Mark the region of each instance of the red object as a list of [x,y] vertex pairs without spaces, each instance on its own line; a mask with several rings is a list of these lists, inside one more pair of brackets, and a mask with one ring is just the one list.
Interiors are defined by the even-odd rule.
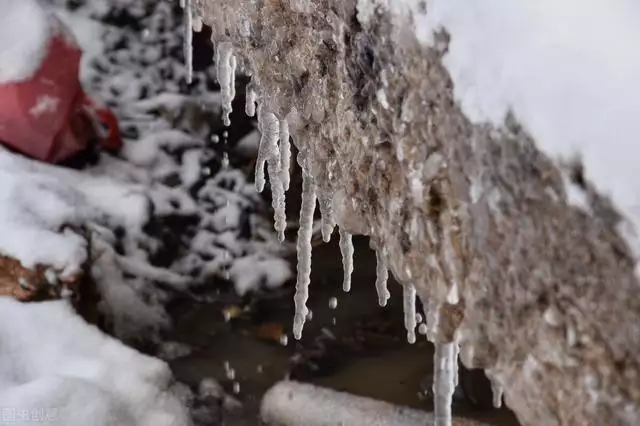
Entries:
[[[64,160],[87,148],[92,140],[97,140],[107,149],[118,150],[122,144],[115,116],[109,110],[96,108],[84,93],[79,78],[79,69],[81,50],[69,37],[57,31],[49,40],[48,52],[34,76],[25,81],[0,84],[0,141],[13,149],[38,160],[54,163]],[[108,134],[97,128],[96,117],[108,129]]]

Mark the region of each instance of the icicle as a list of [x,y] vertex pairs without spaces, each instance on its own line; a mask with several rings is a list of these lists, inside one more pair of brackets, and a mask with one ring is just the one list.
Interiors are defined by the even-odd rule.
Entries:
[[339,243],[342,256],[343,269],[344,273],[343,284],[343,292],[349,292],[351,288],[351,277],[353,270],[353,260],[354,250],[352,238],[351,234],[339,227],[340,243]]
[[433,383],[434,405],[434,426],[451,426],[451,409],[452,397],[455,387],[455,361],[454,357],[455,353],[455,342],[451,343],[436,343],[434,357],[434,379]]
[[233,53],[233,48],[230,42],[223,42],[217,46],[215,57],[217,77],[221,90],[223,115],[223,121],[225,126],[230,126],[230,115],[232,111],[232,101],[235,96],[235,85],[236,59]]
[[490,379],[491,386],[493,397],[493,405],[495,408],[499,408],[502,406],[502,402],[503,394],[504,389],[500,384],[495,378],[491,376]]
[[378,296],[380,306],[386,306],[387,302],[390,297],[390,294],[387,288],[388,274],[388,265],[384,254],[382,249],[376,250],[377,267],[376,271],[377,275],[376,280],[376,288]]
[[259,129],[261,133],[261,137],[256,164],[255,177],[256,188],[258,192],[262,192],[265,184],[264,167],[266,162],[268,166],[268,170],[271,181],[272,201],[272,205],[274,210],[275,228],[278,233],[278,237],[280,241],[284,241],[284,233],[286,226],[285,203],[285,195],[281,177],[280,166],[280,154],[278,145],[278,141],[280,130],[280,125],[278,119],[273,113],[265,112],[261,110],[259,116]]
[[193,15],[192,0],[181,0],[181,5],[185,10],[185,25],[184,53],[187,71],[187,83],[191,84],[193,79],[193,35],[192,31],[193,25]]
[[404,321],[407,332],[407,341],[411,344],[415,343],[416,339],[415,329],[416,327],[416,290],[414,286],[409,284],[403,286],[403,299],[404,317]]
[[249,85],[246,89],[245,98],[245,112],[247,116],[251,117],[255,117],[257,95],[255,90]]
[[458,363],[458,359],[460,351],[460,347],[459,342],[456,341],[452,342],[454,348],[453,351],[454,351],[453,356],[453,370],[454,380],[453,379],[454,386],[454,390],[458,385],[459,374]]
[[290,158],[291,154],[290,141],[290,136],[289,125],[286,118],[280,121],[280,154],[281,178],[285,192],[289,190],[290,182]]
[[200,16],[196,14],[193,18],[193,31],[198,33],[202,31],[203,26],[203,22],[201,17]]
[[323,242],[329,242],[335,226],[333,211],[332,201],[330,197],[324,195],[319,197],[319,205],[321,213],[322,229],[321,227]]
[[297,275],[296,294],[294,298],[295,304],[295,312],[293,328],[294,337],[299,340],[301,337],[306,317],[307,311],[306,303],[308,298],[308,289],[310,281],[311,265],[311,241],[312,235],[313,219],[316,203],[316,189],[312,177],[307,173],[303,171],[303,189],[297,245]]

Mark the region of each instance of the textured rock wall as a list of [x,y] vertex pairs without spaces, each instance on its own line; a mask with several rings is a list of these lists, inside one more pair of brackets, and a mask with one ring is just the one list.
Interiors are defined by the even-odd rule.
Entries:
[[[631,425],[640,423],[640,364],[639,285],[633,274],[634,263],[626,246],[613,230],[618,216],[578,175],[575,179],[591,193],[592,215],[568,205],[560,169],[536,149],[534,142],[511,116],[501,128],[472,125],[453,100],[452,82],[440,60],[447,50],[448,34],[440,33],[433,49],[418,44],[406,18],[393,16],[379,9],[366,26],[359,18],[355,0],[194,0],[199,13],[213,29],[213,42],[231,41],[241,68],[251,73],[263,107],[289,121],[301,161],[313,176],[322,200],[332,197],[337,223],[352,233],[370,235],[374,246],[384,253],[397,280],[415,285],[423,302],[442,309],[437,340],[449,341],[457,328],[463,362],[488,369],[495,380],[504,386],[506,401],[524,425]],[[461,298],[457,305],[446,304],[445,296],[457,285]]]

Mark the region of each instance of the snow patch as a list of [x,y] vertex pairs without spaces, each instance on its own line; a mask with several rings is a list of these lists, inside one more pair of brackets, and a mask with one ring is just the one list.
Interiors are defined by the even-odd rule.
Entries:
[[0,300],[0,357],[0,398],[4,413],[15,414],[15,418],[7,419],[11,425],[33,425],[33,418],[20,414],[37,412],[42,415],[41,422],[51,426],[85,426],[89,424],[97,426],[182,426],[190,424],[184,406],[168,392],[171,379],[170,370],[165,363],[142,354],[103,334],[95,327],[84,323],[65,301],[23,304],[2,296]]

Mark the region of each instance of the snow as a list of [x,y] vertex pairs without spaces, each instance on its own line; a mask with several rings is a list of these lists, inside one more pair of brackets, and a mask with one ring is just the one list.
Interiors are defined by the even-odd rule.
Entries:
[[49,16],[36,0],[0,0],[0,9],[2,13],[0,17],[0,84],[27,80],[35,74],[47,53],[50,38],[53,29]]
[[159,360],[143,355],[100,332],[96,327],[86,324],[65,301],[25,304],[3,297],[0,301],[0,339],[3,343],[0,347],[0,398],[3,410],[2,424],[25,425],[33,424],[34,413],[40,415],[39,421],[50,426],[84,426],[89,424],[97,426],[182,426],[190,424],[184,407],[169,392],[171,374],[167,365]]
[[[466,114],[476,122],[491,122],[500,126],[510,109],[534,137],[539,148],[555,159],[579,158],[583,161],[586,178],[595,184],[598,190],[612,197],[614,203],[633,224],[636,231],[622,235],[631,240],[640,228],[640,176],[636,171],[637,136],[640,132],[640,121],[636,118],[640,107],[640,53],[637,48],[640,37],[640,6],[635,0],[565,0],[517,1],[428,0],[426,15],[416,12],[415,27],[421,40],[432,44],[434,28],[444,27],[452,37],[444,62],[454,81],[454,93]],[[396,0],[396,6],[403,8],[414,0]]]
[[66,170],[29,160],[0,148],[0,178],[4,184],[0,187],[0,233],[4,236],[0,242],[0,253],[18,259],[26,268],[38,265],[48,265],[65,275],[72,275],[79,272],[88,255],[86,240],[67,226],[82,226],[91,220],[103,225],[122,226],[134,230],[139,229],[147,218],[147,200],[138,187],[113,179],[83,174],[72,170]]
[[289,280],[292,276],[289,266],[285,260],[270,258],[265,259],[256,255],[236,259],[229,271],[229,275],[234,283],[236,293],[242,296],[251,290],[260,289],[263,285],[268,288],[274,288],[278,287],[283,283]]

